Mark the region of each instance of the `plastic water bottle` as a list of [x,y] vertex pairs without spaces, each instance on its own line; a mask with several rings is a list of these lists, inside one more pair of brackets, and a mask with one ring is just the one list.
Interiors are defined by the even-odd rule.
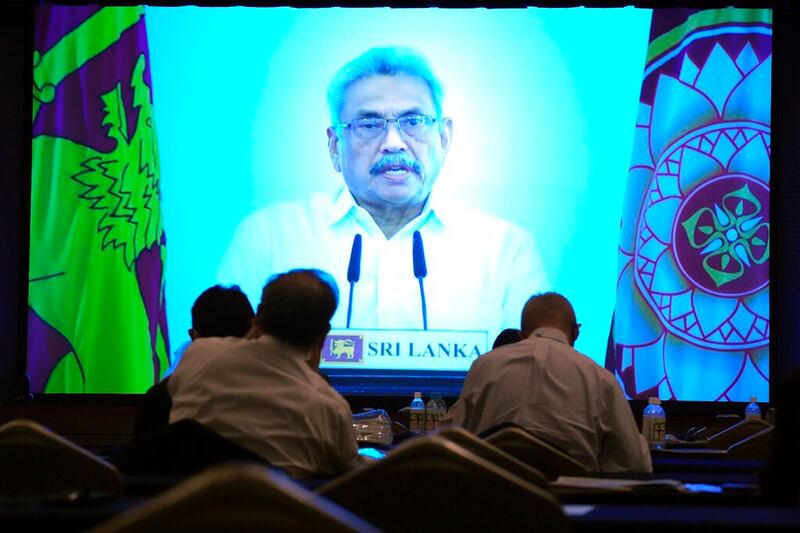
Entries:
[[444,417],[446,410],[446,405],[439,395],[431,397],[426,405],[426,411],[425,428],[426,432],[431,432],[436,430],[439,426],[443,417]]
[[443,420],[445,417],[447,413],[448,408],[447,403],[443,400],[441,396],[438,396],[437,399],[439,407],[439,415],[440,413],[439,421],[439,425],[441,425]]
[[659,398],[655,397],[651,397],[648,401],[648,405],[643,412],[642,428],[642,432],[649,444],[651,449],[662,449],[665,447],[666,421],[666,415]]
[[745,419],[758,418],[760,419],[762,415],[761,410],[757,402],[757,396],[750,396],[750,402],[745,409]]
[[425,432],[425,404],[422,399],[422,392],[414,392],[414,398],[411,403],[409,409],[409,430],[413,433],[420,434]]

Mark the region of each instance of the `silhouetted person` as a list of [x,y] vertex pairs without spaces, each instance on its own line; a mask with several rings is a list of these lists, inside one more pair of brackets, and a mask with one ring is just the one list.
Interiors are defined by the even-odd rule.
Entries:
[[613,375],[588,357],[574,350],[573,345],[579,334],[579,327],[571,303],[562,295],[550,292],[531,297],[525,305],[522,316],[522,340],[496,349],[478,358],[469,370],[459,399],[445,418],[477,434],[504,423],[514,423],[564,451],[591,471],[616,472],[650,472],[651,461],[647,444],[639,432],[628,404]]
[[[225,287],[220,285],[216,285],[204,291],[195,301],[191,309],[192,327],[188,332],[192,340],[205,337],[244,337],[252,326],[254,315],[252,307],[247,297],[238,286]],[[150,388],[143,397],[134,422],[133,440],[136,440],[166,426],[169,422],[169,415],[172,405],[171,399],[167,387],[168,377]]]
[[492,346],[492,350],[502,346],[515,343],[522,340],[522,334],[521,330],[513,328],[507,328],[500,332],[496,338]]
[[189,335],[192,340],[204,337],[244,337],[250,329],[254,316],[254,311],[247,297],[238,286],[225,287],[220,285],[215,285],[202,293],[196,300],[191,308],[192,327],[189,331]]
[[282,469],[294,477],[335,476],[357,460],[358,455],[350,408],[346,400],[320,377],[317,371],[323,342],[330,329],[330,321],[338,304],[338,291],[332,278],[323,272],[312,270],[295,270],[272,278],[264,288],[254,324],[256,338],[204,338],[192,342],[170,380],[169,387],[173,402],[170,423],[191,418],[231,441],[257,454],[269,463]]

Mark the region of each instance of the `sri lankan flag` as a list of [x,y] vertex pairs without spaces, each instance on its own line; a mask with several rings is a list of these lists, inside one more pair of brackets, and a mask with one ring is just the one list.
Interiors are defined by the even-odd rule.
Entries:
[[629,397],[659,396],[663,399],[741,401],[753,396],[768,400],[769,352],[770,135],[772,35],[771,10],[728,9],[712,10],[670,9],[654,11],[635,136],[634,152],[627,183],[619,249],[619,273],[613,335],[606,366],[616,372]]
[[33,392],[139,393],[155,382],[169,365],[163,275],[165,240],[160,211],[157,147],[153,119],[150,72],[143,7],[73,7],[42,5],[35,8],[33,88],[32,169],[29,288],[28,369]]

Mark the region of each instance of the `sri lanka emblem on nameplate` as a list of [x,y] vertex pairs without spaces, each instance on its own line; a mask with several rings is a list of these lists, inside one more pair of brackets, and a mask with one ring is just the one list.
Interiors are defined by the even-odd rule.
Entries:
[[333,363],[363,363],[364,359],[363,346],[363,336],[359,335],[330,335],[326,338],[322,353],[322,361]]

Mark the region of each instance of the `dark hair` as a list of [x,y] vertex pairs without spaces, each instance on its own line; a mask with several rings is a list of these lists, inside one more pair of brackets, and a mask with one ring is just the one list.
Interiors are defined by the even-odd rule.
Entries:
[[192,322],[192,327],[199,337],[224,337],[229,336],[244,337],[250,328],[254,313],[253,309],[247,297],[238,286],[225,287],[220,285],[215,285],[202,293],[196,300],[191,308]]
[[325,272],[314,269],[299,269],[272,276],[264,288],[257,316],[259,324],[264,332],[300,348],[310,348],[323,339],[330,329],[330,321],[338,305],[338,289],[332,277]]
[[521,330],[513,328],[507,328],[500,332],[493,343],[492,348],[493,349],[506,345],[516,343],[522,339],[522,334]]

